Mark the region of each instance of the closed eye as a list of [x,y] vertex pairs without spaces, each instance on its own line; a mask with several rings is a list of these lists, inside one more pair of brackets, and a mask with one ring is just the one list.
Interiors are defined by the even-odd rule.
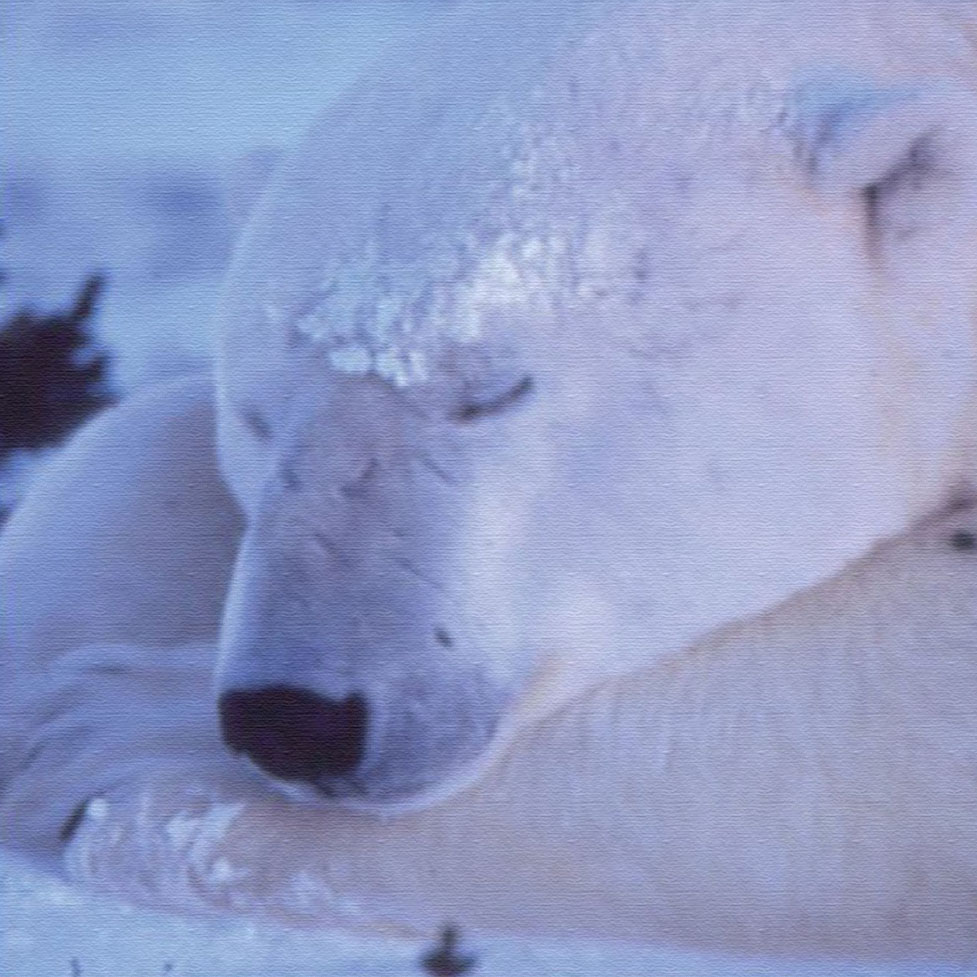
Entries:
[[534,382],[532,376],[527,375],[522,378],[512,387],[500,395],[485,399],[471,399],[456,410],[452,416],[453,420],[463,423],[475,421],[486,417],[504,413],[529,397],[534,389]]

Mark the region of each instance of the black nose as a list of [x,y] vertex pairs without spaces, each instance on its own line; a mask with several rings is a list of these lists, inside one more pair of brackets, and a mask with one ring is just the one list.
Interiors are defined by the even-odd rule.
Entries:
[[354,694],[339,702],[327,700],[309,691],[281,686],[272,686],[253,690],[235,690],[222,695],[218,704],[224,740],[231,750],[247,754],[257,765],[272,776],[285,780],[315,781],[324,776],[335,776],[348,773],[359,765],[363,757],[367,718],[367,708],[363,697]]

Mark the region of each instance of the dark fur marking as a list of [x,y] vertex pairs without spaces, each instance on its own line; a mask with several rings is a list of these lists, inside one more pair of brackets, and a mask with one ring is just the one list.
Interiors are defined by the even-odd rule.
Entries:
[[977,535],[970,531],[966,530],[957,530],[951,535],[950,542],[954,549],[963,551],[976,549],[977,545]]
[[84,820],[88,804],[91,799],[85,799],[77,805],[61,826],[58,837],[61,843],[67,843],[74,835]]
[[301,489],[302,483],[292,464],[288,461],[282,461],[278,467],[278,472],[281,480],[288,491],[297,491]]
[[439,644],[445,648],[449,649],[453,647],[453,642],[449,633],[443,627],[437,627],[434,631],[435,638]]
[[320,532],[314,532],[313,538],[321,548],[341,566],[348,569],[353,567],[353,562],[345,552],[332,540],[324,534]]
[[441,593],[447,593],[446,588],[439,581],[423,572],[410,560],[404,557],[399,556],[395,556],[392,561],[406,572],[429,585],[437,591]]
[[453,414],[453,419],[459,422],[466,423],[488,416],[500,414],[528,396],[533,391],[534,385],[533,377],[526,375],[515,386],[500,396],[484,402],[474,402],[465,405]]
[[268,440],[271,436],[271,428],[269,424],[262,414],[258,410],[251,408],[244,408],[239,411],[239,416],[251,432],[257,437],[263,440]]
[[362,498],[366,493],[369,481],[379,469],[379,462],[373,457],[358,475],[339,486],[339,493],[346,498],[351,499]]
[[457,480],[452,477],[447,471],[431,458],[429,454],[425,452],[420,455],[421,463],[442,481],[449,485],[457,485]]

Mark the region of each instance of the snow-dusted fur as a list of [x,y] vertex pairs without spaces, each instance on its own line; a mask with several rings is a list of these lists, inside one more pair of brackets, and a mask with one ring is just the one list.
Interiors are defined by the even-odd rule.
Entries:
[[[977,950],[972,894],[977,883],[977,664],[974,529],[974,315],[977,304],[977,83],[966,5],[897,2],[538,2],[468,4],[401,61],[391,58],[322,120],[261,199],[227,278],[218,376],[174,383],[108,413],[79,435],[11,520],[0,542],[0,630],[4,675],[2,825],[9,843],[65,857],[69,874],[143,900],[185,908],[267,912],[322,924],[432,926],[447,916],[492,929],[665,940],[784,952],[960,957]],[[371,725],[361,773],[313,786],[371,814],[285,800],[227,755],[217,731],[216,694],[278,683],[369,702]]]

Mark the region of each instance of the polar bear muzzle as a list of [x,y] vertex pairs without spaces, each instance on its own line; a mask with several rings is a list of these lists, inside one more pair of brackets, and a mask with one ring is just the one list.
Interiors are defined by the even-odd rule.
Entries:
[[528,468],[497,458],[507,446],[500,417],[526,416],[510,406],[527,398],[531,381],[519,381],[500,398],[495,388],[460,411],[452,402],[440,412],[422,411],[384,383],[352,379],[323,394],[320,383],[308,390],[270,449],[269,471],[249,518],[224,611],[215,691],[225,744],[275,780],[305,787],[288,792],[312,799],[323,796],[351,805],[391,807],[452,791],[479,769],[534,672],[534,657],[511,623],[516,592],[509,561],[499,565],[505,588],[492,585],[490,544],[475,545],[470,529],[482,494],[506,500],[510,525],[500,525],[498,548],[521,538],[512,529],[513,491]]
[[498,689],[474,672],[440,670],[437,678],[403,675],[364,691],[341,696],[327,696],[311,682],[228,689],[219,696],[220,725],[225,744],[298,800],[330,799],[351,807],[405,809],[422,806],[465,785],[480,772],[489,754],[508,699]]

